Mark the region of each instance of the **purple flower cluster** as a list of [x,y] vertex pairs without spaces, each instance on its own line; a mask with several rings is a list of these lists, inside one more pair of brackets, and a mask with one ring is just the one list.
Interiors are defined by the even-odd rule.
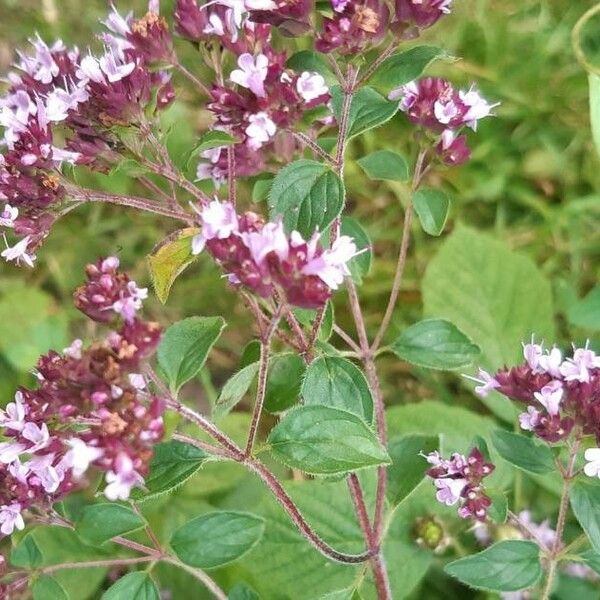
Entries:
[[457,90],[447,80],[436,78],[426,78],[409,83],[389,93],[389,100],[400,100],[400,110],[406,113],[410,121],[436,135],[436,151],[444,163],[451,165],[461,164],[470,158],[470,153],[465,135],[461,135],[461,131],[466,126],[476,131],[478,121],[490,115],[492,110],[498,104],[489,104],[473,87],[467,91]]
[[473,518],[479,521],[485,521],[487,517],[487,511],[491,504],[491,500],[486,494],[482,483],[484,478],[491,474],[495,468],[494,464],[486,462],[479,448],[473,448],[467,457],[455,452],[450,459],[443,459],[436,450],[425,457],[432,466],[427,472],[428,476],[432,478],[437,489],[436,497],[438,501],[448,506],[454,505],[460,501],[458,513],[461,518]]
[[524,361],[521,365],[502,369],[493,375],[480,370],[477,378],[471,378],[480,384],[474,389],[483,397],[494,389],[511,399],[525,404],[528,408],[518,418],[523,429],[534,432],[540,438],[548,442],[556,442],[567,437],[575,426],[579,427],[583,434],[593,435],[600,444],[600,357],[586,345],[580,348],[573,346],[572,356],[564,356],[557,346],[545,351],[542,344],[532,342],[524,345]]
[[[52,351],[39,359],[36,370],[37,384],[35,388],[20,388],[12,401],[0,413],[0,425],[5,441],[0,442],[0,532],[4,536],[24,527],[23,512],[29,509],[44,510],[73,489],[83,485],[86,472],[91,465],[104,472],[106,483],[104,494],[109,500],[125,500],[132,488],[142,486],[152,454],[152,446],[163,437],[163,418],[164,402],[147,391],[144,377],[139,372],[141,362],[153,352],[159,340],[160,330],[157,324],[130,317],[132,312],[118,310],[113,307],[123,317],[119,329],[110,333],[105,340],[85,348],[80,340],[76,340],[61,353]],[[106,265],[103,289],[118,289],[124,281],[123,274],[116,272],[117,258],[109,258],[87,268],[94,276],[89,284],[90,294],[97,293],[96,272]],[[104,313],[97,320],[106,321]]]
[[198,254],[205,248],[217,261],[226,273],[230,283],[235,286],[242,285],[263,298],[272,297],[277,289],[291,305],[307,308],[317,308],[324,305],[350,272],[347,265],[348,261],[357,255],[356,245],[349,236],[340,236],[329,249],[323,249],[319,243],[318,231],[307,242],[297,231],[287,236],[280,221],[267,223],[256,213],[248,212],[238,216],[232,203],[214,200],[198,209],[199,219],[202,230],[192,241],[193,254]]
[[[105,22],[109,31],[102,36],[105,47],[102,55],[82,54],[75,48],[66,48],[61,40],[49,46],[39,37],[32,40],[33,54],[20,53],[16,69],[8,75],[9,89],[0,99],[0,125],[4,128],[3,143],[7,148],[0,156],[0,200],[6,204],[0,213],[0,225],[13,231],[20,239],[1,253],[4,259],[33,266],[36,249],[48,234],[51,226],[60,214],[61,202],[65,197],[61,167],[65,164],[82,164],[104,170],[119,158],[119,139],[113,129],[141,124],[146,108],[154,102],[156,109],[164,108],[173,100],[174,94],[167,72],[157,68],[157,64],[169,63],[173,57],[169,33],[165,21],[151,10],[143,19],[134,20],[131,14],[122,18],[114,9]],[[66,140],[59,145],[58,138]]]

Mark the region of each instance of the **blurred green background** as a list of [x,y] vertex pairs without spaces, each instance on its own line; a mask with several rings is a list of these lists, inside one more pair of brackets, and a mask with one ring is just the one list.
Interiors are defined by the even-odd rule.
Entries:
[[[389,338],[423,315],[422,283],[427,266],[443,246],[444,258],[431,273],[438,285],[428,284],[428,310],[446,303],[442,278],[452,270],[455,248],[444,241],[462,224],[487,233],[535,263],[547,282],[533,283],[532,264],[519,265],[517,302],[528,303],[529,321],[542,323],[540,333],[550,332],[548,311],[554,310],[558,344],[566,345],[570,339],[580,340],[600,332],[600,294],[580,302],[596,285],[600,262],[600,161],[590,133],[587,75],[575,59],[570,38],[575,21],[596,2],[589,0],[456,0],[454,13],[425,34],[424,40],[444,47],[457,59],[434,65],[430,72],[444,75],[463,88],[475,82],[490,102],[502,102],[495,117],[483,121],[478,132],[469,136],[474,158],[462,167],[438,170],[428,177],[428,185],[443,187],[454,200],[449,222],[441,238],[428,237],[416,223],[407,272]],[[51,347],[62,349],[73,337],[93,338],[96,327],[73,309],[70,296],[83,277],[83,266],[100,255],[117,254],[139,284],[150,285],[144,257],[177,225],[132,211],[96,205],[80,208],[58,223],[39,255],[37,269],[28,271],[0,263],[0,405],[10,400],[18,383],[31,381],[30,371],[38,355]],[[365,226],[374,243],[374,266],[359,289],[370,329],[376,330],[387,300],[402,229],[402,206],[408,199],[408,188],[403,184],[367,181],[354,160],[380,148],[392,149],[414,159],[412,130],[401,113],[383,128],[352,141],[346,170],[349,212]],[[439,405],[423,404],[432,413],[425,418],[418,408],[402,406],[424,399],[465,406],[483,415],[506,410],[505,405],[483,404],[453,375],[425,372],[385,356],[380,360],[392,434],[432,429],[447,432],[448,449],[464,451],[474,435],[493,428],[493,423],[449,406],[447,413],[439,413]],[[202,257],[175,284],[166,307],[152,297],[147,304],[147,314],[165,325],[187,315],[224,315],[229,324],[198,383],[187,395],[203,405],[238,366],[242,349],[252,338],[252,320],[208,259]],[[108,3],[100,0],[0,0],[0,73],[6,73],[15,54],[37,30],[48,41],[60,36],[68,44],[98,47],[99,20],[108,12]],[[252,507],[263,493],[259,485],[239,484],[243,476],[232,464],[204,470],[195,491],[184,488],[169,505],[169,519],[157,521],[161,531],[172,529],[207,505]],[[182,82],[177,102],[164,117],[172,153],[181,153],[210,122],[198,96]],[[132,177],[122,174],[89,176],[88,184],[119,192],[146,193]],[[432,578],[422,598],[465,598],[464,589],[450,586],[447,580]],[[553,482],[545,482],[542,491],[528,483],[524,494],[542,510],[554,510]],[[202,74],[202,63],[190,45],[177,41],[183,63]],[[495,350],[496,339],[477,339],[477,330],[467,332],[483,346],[486,362],[508,354]],[[224,425],[232,435],[243,437],[246,416],[237,412]],[[476,264],[465,295],[473,294],[487,274],[484,260],[478,273]],[[338,321],[352,332],[342,292],[335,300]],[[508,322],[521,306],[502,306],[498,322]],[[462,253],[477,258],[480,241],[467,239]],[[145,2],[117,2],[122,13],[133,7],[141,15]],[[250,207],[250,186],[242,184],[240,198]],[[517,355],[519,334],[505,336]],[[235,568],[220,576],[231,583],[239,575]],[[499,261],[499,290],[502,286],[502,268],[513,260]],[[247,572],[261,570],[260,555]],[[164,14],[169,15],[172,3],[161,3]],[[266,545],[262,557],[279,552]],[[432,492],[428,488],[426,505],[430,511]],[[516,285],[507,275],[506,288]],[[310,562],[316,574],[321,563]],[[165,574],[172,584],[178,576]]]

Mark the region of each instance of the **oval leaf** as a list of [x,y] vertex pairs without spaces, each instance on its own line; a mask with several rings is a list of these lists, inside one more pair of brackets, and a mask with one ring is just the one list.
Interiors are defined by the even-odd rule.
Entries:
[[78,521],[76,527],[77,534],[85,541],[93,545],[100,545],[110,540],[111,538],[129,533],[144,527],[146,523],[145,519],[128,507],[111,503],[104,503],[86,506],[83,511],[81,517]]
[[33,600],[69,600],[69,596],[65,590],[55,578],[48,576],[42,576],[36,580],[32,588]]
[[433,236],[439,236],[442,232],[444,228],[449,214],[450,202],[448,197],[443,191],[426,188],[421,188],[414,193],[412,201],[422,227],[425,232]]
[[600,486],[598,483],[589,481],[577,481],[574,485],[571,492],[571,506],[576,517],[587,536],[593,548],[596,552],[600,552],[600,516],[598,508],[600,505]]
[[387,95],[391,90],[410,82],[418,78],[432,61],[445,55],[442,49],[432,46],[418,46],[394,55],[385,60],[376,71],[370,81],[371,85]]
[[213,417],[216,419],[221,418],[230,412],[232,408],[238,404],[248,392],[258,372],[259,364],[255,362],[243,368],[232,376],[224,385],[213,409]]
[[220,335],[226,324],[222,317],[191,317],[175,323],[168,328],[163,335],[157,351],[158,361],[172,391],[177,392],[183,385],[197,374],[202,367],[210,350]]
[[142,572],[134,572],[128,574],[121,578],[106,591],[102,596],[102,600],[160,600],[160,595],[155,583],[148,573]]
[[172,491],[184,483],[198,471],[209,455],[197,447],[179,441],[170,441],[158,444],[154,448],[154,454],[150,466],[150,473],[146,476],[144,485],[145,491],[137,489],[132,490],[131,498],[135,500],[144,501]]
[[201,230],[197,228],[187,228],[176,232],[159,244],[147,258],[152,280],[156,294],[161,303],[165,303],[175,279],[197,258],[192,253],[192,239]]
[[404,330],[391,346],[392,351],[401,359],[416,365],[432,369],[449,370],[460,368],[470,364],[480,353],[479,348],[468,339],[458,328],[448,321],[440,319],[422,320]]
[[375,434],[362,419],[347,411],[325,406],[314,405],[300,407],[290,411],[271,432],[268,439],[274,456],[286,465],[313,474],[340,474],[371,466],[390,463],[390,459],[385,449],[379,442]]
[[[361,134],[368,130],[380,126],[393,117],[398,110],[398,103],[389,101],[376,91],[369,87],[362,87],[352,97],[348,121],[348,131],[347,135],[348,139]],[[334,113],[339,122],[341,119],[341,114],[344,100],[344,96],[339,85],[331,89],[332,98],[331,102]]]
[[552,452],[548,446],[536,442],[531,438],[515,433],[503,430],[493,431],[492,440],[494,446],[500,455],[506,460],[515,466],[523,470],[538,474],[542,474],[551,472],[555,470],[554,458]]
[[408,165],[402,156],[394,152],[387,150],[381,150],[372,153],[362,158],[357,161],[360,166],[371,180],[382,180],[407,181],[409,177]]
[[305,365],[303,359],[297,354],[287,353],[273,357],[270,363],[267,380],[267,386],[265,398],[265,409],[272,413],[279,413],[293,406],[297,401],[299,396],[303,378],[305,373]]
[[452,562],[445,567],[445,572],[471,587],[481,589],[507,592],[525,589],[535,584],[539,579],[542,573],[539,556],[540,549],[534,542],[517,540],[510,540],[500,542],[481,552]]
[[373,416],[373,402],[371,393],[366,379],[362,372],[352,363],[346,359],[338,357],[324,356],[313,361],[307,368],[301,392],[305,405],[322,405],[345,410],[359,416],[370,424]]
[[176,531],[171,540],[170,544],[179,558],[188,565],[204,569],[216,568],[235,561],[253,548],[261,538],[264,532],[265,524],[263,519],[249,513],[226,511],[209,513],[195,518]]
[[285,167],[278,173],[273,182],[269,195],[269,207],[272,219],[282,215],[284,225],[288,232],[296,229],[306,238],[310,237],[316,229],[323,231],[340,213],[343,207],[345,193],[342,181],[328,166],[313,160],[302,159],[296,161]]
[[393,439],[389,442],[388,449],[392,462],[388,472],[388,497],[393,504],[398,504],[421,482],[430,466],[419,454],[427,454],[439,449],[439,437],[420,434],[408,434]]

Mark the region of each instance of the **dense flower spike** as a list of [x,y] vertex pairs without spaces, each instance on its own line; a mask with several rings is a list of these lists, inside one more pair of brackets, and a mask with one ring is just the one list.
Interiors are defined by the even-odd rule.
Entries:
[[479,378],[471,378],[484,384],[476,388],[477,393],[484,395],[490,390],[494,389],[513,400],[526,404],[526,411],[519,416],[521,428],[530,431],[547,442],[556,442],[567,437],[575,426],[584,434],[594,436],[600,444],[600,358],[587,344],[583,347],[573,346],[572,356],[564,356],[556,346],[546,351],[542,344],[538,344],[533,341],[523,346],[524,362],[518,366],[502,369],[492,376],[480,370]]
[[[73,489],[83,485],[86,472],[91,465],[106,473],[105,496],[111,500],[126,500],[132,488],[142,486],[152,453],[152,447],[163,435],[163,402],[146,391],[144,378],[139,374],[141,359],[153,351],[158,342],[159,330],[157,324],[138,321],[134,314],[141,304],[140,294],[129,295],[125,288],[132,288],[131,283],[125,275],[117,271],[118,260],[112,256],[88,267],[89,293],[99,285],[106,297],[117,298],[109,308],[122,317],[121,327],[104,341],[85,348],[80,339],[59,353],[53,351],[39,359],[36,371],[38,385],[35,389],[21,388],[4,410],[0,410],[0,425],[5,441],[0,443],[0,533],[7,536],[24,527],[23,512],[31,508],[46,511],[55,502]],[[107,320],[96,305],[91,315],[101,321]],[[114,307],[118,302],[129,307],[125,309]],[[128,303],[133,298],[133,313]]]
[[387,31],[390,18],[389,8],[384,0],[349,0],[342,2],[333,0],[332,5],[334,10],[332,18],[324,18],[323,29],[315,43],[316,50],[326,53],[336,51],[342,54],[355,54],[381,42]]
[[492,473],[495,468],[493,464],[486,462],[479,448],[473,448],[467,457],[455,452],[450,459],[443,459],[437,451],[424,456],[432,467],[426,472],[432,478],[437,489],[436,498],[440,502],[450,506],[460,503],[458,513],[461,518],[473,518],[479,521],[485,521],[487,517],[487,511],[491,504],[491,500],[486,494],[482,483],[483,479]]
[[271,297],[278,288],[292,305],[307,308],[315,308],[323,306],[337,288],[343,283],[344,277],[350,274],[347,264],[357,253],[356,244],[347,236],[342,236],[335,241],[331,249],[323,249],[320,245],[318,232],[306,242],[298,232],[294,232],[288,237],[284,231],[281,221],[267,223],[257,214],[250,212],[238,216],[232,203],[215,200],[198,209],[199,218],[202,232],[195,237],[192,243],[193,254],[199,254],[205,247],[226,272],[231,285],[242,285],[262,297]]
[[489,104],[473,86],[468,91],[456,90],[447,80],[436,78],[426,78],[412,82],[392,91],[389,95],[389,100],[399,100],[401,109],[413,123],[433,133],[438,139],[436,149],[444,163],[451,165],[461,164],[470,158],[470,152],[466,144],[466,137],[458,134],[465,126],[475,131],[479,120],[491,115],[493,109],[499,104]]
[[[174,59],[166,22],[151,9],[143,19],[136,20],[130,15],[124,18],[114,9],[105,22],[109,30],[102,38],[106,46],[102,56],[82,55],[76,48],[68,49],[60,40],[50,47],[39,37],[31,41],[33,54],[21,53],[15,72],[8,75],[9,89],[0,100],[0,124],[4,129],[5,153],[0,155],[0,200],[6,203],[0,221],[0,226],[11,229],[20,239],[1,253],[4,259],[32,266],[37,248],[42,243],[56,219],[61,215],[62,205],[66,195],[63,183],[62,168],[65,164],[85,164],[102,170],[120,158],[118,153],[120,142],[111,129],[115,126],[125,127],[140,124],[148,105],[154,101],[156,110],[166,107],[174,96],[167,72],[157,68],[157,64],[170,64]],[[55,141],[56,137],[66,140],[60,145]],[[60,135],[54,136],[59,127]]]

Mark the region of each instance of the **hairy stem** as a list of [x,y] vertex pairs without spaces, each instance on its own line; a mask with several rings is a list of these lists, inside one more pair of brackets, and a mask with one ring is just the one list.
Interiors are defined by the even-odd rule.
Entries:
[[269,327],[261,338],[260,353],[257,394],[245,452],[246,457],[251,455],[252,451],[257,435],[260,418],[262,414],[266,393],[269,362],[270,356],[271,342],[279,324],[284,306],[282,302],[276,310],[271,320]]
[[175,66],[176,69],[189,80],[205,95],[210,98],[211,96],[210,91],[206,85],[190,71],[180,63],[176,63]]
[[[368,550],[360,554],[348,554],[337,551],[323,540],[312,528],[305,519],[296,505],[272,472],[258,460],[245,454],[245,452],[208,420],[191,409],[184,406],[171,398],[167,400],[167,405],[178,412],[185,418],[191,421],[225,447],[225,452],[221,451],[217,454],[245,466],[261,478],[287,513],[302,535],[320,552],[327,557],[342,563],[360,563],[370,560],[373,551]],[[206,444],[198,440],[176,434],[180,440],[200,448],[206,450]]]
[[558,514],[554,543],[548,555],[548,563],[546,579],[542,595],[542,600],[549,600],[553,587],[563,542],[562,540],[568,511],[570,491],[573,477],[577,452],[579,448],[581,440],[581,435],[579,434],[574,443],[570,446],[566,469],[563,475],[563,485]]
[[121,195],[115,194],[83,188],[68,187],[67,189],[69,196],[78,201],[89,202],[98,202],[130,207],[143,211],[152,213],[182,221],[188,225],[193,225],[194,219],[192,215],[182,210],[169,208],[142,197]]
[[227,600],[227,596],[223,590],[218,585],[206,572],[198,568],[191,567],[172,557],[165,557],[163,560],[187,572],[201,582],[212,594],[217,600]]
[[425,171],[425,163],[426,151],[422,150],[419,154],[417,160],[411,188],[411,198],[405,213],[401,245],[391,292],[385,312],[372,346],[372,351],[375,352],[378,348],[389,326],[398,298],[405,268],[410,240],[410,234],[414,212],[412,200],[412,195],[419,186]]

